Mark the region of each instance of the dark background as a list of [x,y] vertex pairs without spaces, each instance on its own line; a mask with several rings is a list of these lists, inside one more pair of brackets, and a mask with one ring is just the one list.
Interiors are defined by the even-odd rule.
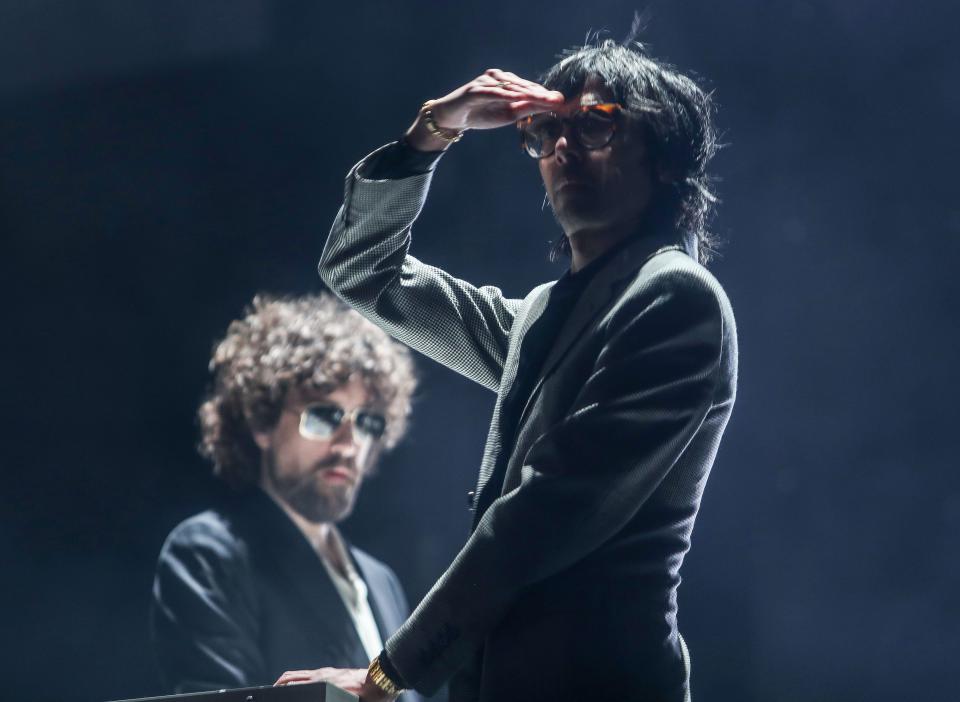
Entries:
[[[195,408],[206,386],[209,349],[257,290],[297,294],[319,289],[314,267],[350,165],[403,130],[423,100],[441,95],[491,66],[533,76],[594,28],[624,36],[636,4],[627,2],[480,3],[223,0],[87,0],[83,3],[7,0],[0,4],[0,231],[3,243],[3,440],[0,542],[0,683],[4,700],[97,701],[161,693],[147,637],[146,613],[155,555],[172,525],[208,504],[217,487],[196,452]],[[702,702],[944,699],[955,689],[958,624],[960,485],[957,468],[960,212],[956,181],[959,107],[956,3],[873,0],[679,0],[656,3],[647,38],[655,53],[706,77],[720,106],[719,124],[729,145],[714,162],[723,201],[716,228],[729,242],[713,269],[728,291],[738,316],[741,347],[741,393],[705,497],[681,591],[681,625],[694,654],[694,696]],[[393,564],[415,601],[457,551],[469,527],[464,495],[475,479],[493,396],[421,357],[422,384],[411,434],[368,486],[346,531],[358,544]],[[498,284],[515,296],[563,272],[544,256],[557,228],[542,207],[537,171],[506,131],[469,134],[442,162],[415,237],[415,254],[475,282]]]

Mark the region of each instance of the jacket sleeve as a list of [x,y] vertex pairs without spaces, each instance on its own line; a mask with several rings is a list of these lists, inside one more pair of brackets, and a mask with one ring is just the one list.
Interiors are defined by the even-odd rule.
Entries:
[[243,687],[264,683],[264,664],[257,644],[259,629],[255,594],[251,589],[246,554],[232,536],[216,523],[191,521],[177,528],[168,539],[161,552],[154,582],[151,621],[155,649],[164,680],[173,693]]
[[585,557],[626,526],[675,464],[711,410],[721,368],[723,317],[718,297],[708,281],[696,273],[660,274],[614,307],[604,334],[604,343],[588,379],[567,415],[536,440],[524,459],[521,484],[492,503],[456,559],[385,648],[391,664],[408,685],[428,693],[462,666],[525,588],[563,570]]
[[319,264],[320,276],[329,288],[348,304],[400,341],[490,389],[498,389],[507,350],[509,332],[521,301],[505,297],[495,286],[477,287],[421,262],[409,254],[412,225],[422,209],[432,175],[432,171],[396,180],[370,180],[362,176],[368,163],[376,160],[381,148],[356,165],[347,176],[344,201],[331,230]]
[[[402,618],[408,617],[410,612],[409,605],[405,592],[397,576],[391,568],[385,567],[387,580],[397,609],[400,613]],[[417,692],[413,690],[406,690],[398,697],[398,702],[424,702],[424,698]],[[446,695],[441,693],[440,699],[447,700]]]

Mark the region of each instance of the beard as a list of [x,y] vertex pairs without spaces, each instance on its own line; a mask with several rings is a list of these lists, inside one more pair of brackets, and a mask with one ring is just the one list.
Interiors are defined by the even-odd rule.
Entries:
[[311,467],[305,474],[290,476],[281,475],[277,469],[274,455],[269,451],[265,457],[265,469],[274,491],[288,506],[304,518],[313,523],[338,523],[351,514],[354,506],[359,483],[349,484],[338,483],[332,484],[322,480],[321,473],[324,468],[339,462],[336,458]]

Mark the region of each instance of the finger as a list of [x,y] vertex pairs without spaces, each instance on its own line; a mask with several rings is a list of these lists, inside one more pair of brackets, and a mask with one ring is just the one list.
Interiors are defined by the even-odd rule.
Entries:
[[283,686],[289,684],[298,679],[303,679],[296,676],[288,676],[284,675],[279,678],[274,684],[274,686]]
[[501,72],[491,69],[475,79],[474,83],[478,85],[485,85],[508,86],[514,89],[535,90],[539,87],[534,84],[531,84],[527,81],[512,81],[508,79]]
[[521,85],[525,87],[542,91],[551,92],[541,84],[535,82],[521,77],[514,73],[506,71],[499,71],[500,79],[514,84]]
[[300,680],[309,679],[312,671],[300,670],[297,671],[287,671],[282,674],[274,684],[275,685],[282,685],[287,684],[295,680]]
[[317,675],[308,674],[301,676],[292,676],[274,683],[274,686],[285,686],[307,684],[317,682],[329,682],[334,680],[333,676],[317,674]]
[[535,99],[526,92],[505,87],[493,86],[479,86],[471,89],[471,95],[476,96],[478,95],[502,99],[508,101],[530,101]]
[[510,103],[508,107],[514,115],[514,120],[519,120],[529,116],[551,111],[553,105],[545,105],[541,102],[525,100],[521,100]]
[[541,85],[523,78],[513,73],[499,69],[488,69],[483,75],[496,81],[505,82],[528,88],[533,88],[545,90]]
[[553,100],[564,100],[563,95],[558,91],[550,90],[538,83],[522,78],[514,73],[497,69],[490,69],[485,74],[486,77],[493,78],[500,82],[505,82],[509,84],[525,88],[540,96],[549,96]]
[[503,80],[499,80],[487,75],[482,75],[474,81],[473,87],[495,87],[527,93],[531,93],[531,88],[515,83]]
[[472,90],[472,95],[479,95],[505,101],[527,105],[536,106],[536,112],[546,112],[556,109],[557,105],[554,101],[549,100],[535,96],[523,91],[497,87],[477,87]]

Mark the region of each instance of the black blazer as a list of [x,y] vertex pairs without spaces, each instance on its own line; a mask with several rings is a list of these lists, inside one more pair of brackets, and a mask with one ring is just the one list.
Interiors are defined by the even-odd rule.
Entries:
[[[347,175],[345,198],[320,259],[320,276],[336,294],[397,339],[498,393],[475,491],[475,528],[457,558],[384,648],[395,672],[411,687],[428,693],[450,678],[451,700],[645,700],[680,702],[688,696],[689,660],[677,625],[677,589],[700,500],[734,402],[737,376],[737,336],[732,308],[719,282],[697,260],[687,238],[674,231],[647,232],[625,243],[595,271],[564,322],[537,377],[524,379],[533,389],[503,416],[502,411],[520,373],[526,334],[543,315],[553,284],[540,285],[522,299],[509,297],[493,286],[475,286],[411,256],[412,226],[426,202],[431,172],[393,180],[365,178],[369,156]],[[456,242],[455,221],[443,235]]]
[[[325,667],[364,668],[370,663],[346,608],[315,551],[287,515],[259,489],[225,499],[221,506],[186,519],[171,532],[161,551],[154,583],[151,622],[157,658],[166,684],[174,693],[272,684],[285,670]],[[402,623],[410,610],[395,574],[385,565],[352,545],[347,548],[369,591],[369,602],[382,638],[386,640]],[[422,699],[415,693],[406,693],[402,699],[412,702]]]

